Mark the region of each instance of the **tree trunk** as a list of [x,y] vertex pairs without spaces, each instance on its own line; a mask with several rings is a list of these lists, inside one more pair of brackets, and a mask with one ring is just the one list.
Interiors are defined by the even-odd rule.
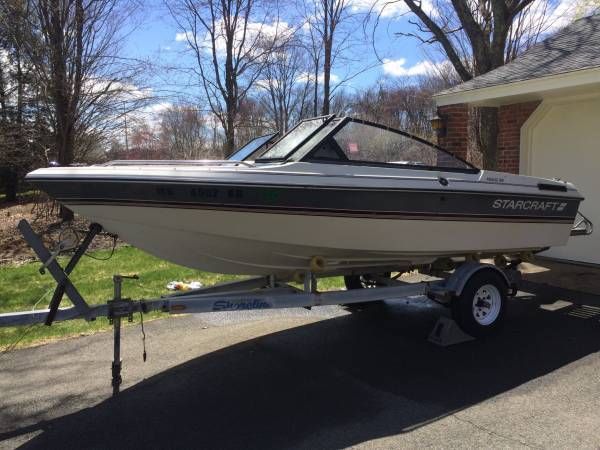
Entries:
[[[60,166],[67,166],[73,163],[74,157],[74,135],[72,127],[69,125],[67,100],[60,95],[56,102],[57,110],[57,130],[55,130],[55,143],[58,156],[58,161]],[[62,205],[60,206],[60,216],[63,221],[72,221],[74,218],[74,212]]]
[[331,37],[325,40],[324,45],[324,64],[323,68],[324,70],[323,93],[323,101],[322,114],[326,115],[330,114],[330,85],[331,67],[332,41]]
[[480,107],[479,110],[478,120],[479,138],[479,146],[482,153],[483,164],[483,168],[490,170],[496,170],[498,166],[497,164],[498,142],[498,110],[494,107]]
[[225,132],[226,136],[225,149],[225,153],[224,157],[226,158],[230,156],[235,150],[235,133],[234,118],[234,114],[227,112],[227,126]]
[[19,181],[17,172],[13,168],[7,167],[1,171],[4,182],[5,202],[12,202],[17,200],[18,186],[18,181]]
[[[46,6],[49,10],[49,16],[50,20],[47,31],[49,38],[50,44],[52,79],[52,98],[55,109],[56,121],[54,133],[56,149],[59,165],[68,167],[74,160],[74,144],[73,127],[70,121],[70,102],[68,96],[69,90],[66,55],[64,53],[64,19],[61,15],[60,1],[54,0]],[[61,204],[60,215],[63,221],[69,221],[73,219],[73,212]]]
[[[505,64],[510,56],[514,56],[513,48],[523,36],[536,39],[539,32],[533,31],[533,35],[521,23],[526,10],[535,0],[494,0],[470,2],[466,0],[451,0],[452,6],[436,17],[429,14],[424,10],[422,2],[415,0],[403,0],[409,9],[418,17],[422,24],[422,29],[431,33],[430,42],[437,42],[463,81],[468,81],[474,76],[482,75]],[[484,168],[492,169],[498,167],[498,126],[497,119],[498,113],[495,108],[480,108],[477,112],[477,120],[473,122],[479,148],[483,157]],[[448,24],[456,21],[464,34],[463,38],[457,38],[453,31],[448,30]],[[536,20],[533,7],[525,20]],[[533,28],[541,30],[546,26],[537,23]],[[468,58],[461,57],[465,52],[472,55]],[[539,20],[544,20],[543,13]],[[473,63],[470,67],[466,62]],[[511,30],[516,34],[511,36]]]
[[317,59],[315,63],[314,84],[314,89],[313,96],[314,94],[313,103],[313,115],[314,117],[318,116],[318,83],[319,64],[318,59]]

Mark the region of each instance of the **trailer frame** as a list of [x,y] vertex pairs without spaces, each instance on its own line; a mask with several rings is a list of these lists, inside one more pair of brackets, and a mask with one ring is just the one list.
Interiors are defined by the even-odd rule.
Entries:
[[[15,312],[0,314],[0,327],[43,323],[49,326],[54,322],[81,319],[92,321],[99,317],[107,317],[113,328],[113,359],[111,367],[113,395],[118,395],[121,383],[121,328],[123,318],[132,321],[135,313],[144,314],[154,310],[175,314],[305,307],[310,309],[315,306],[364,303],[417,296],[424,296],[448,306],[461,297],[465,287],[475,274],[486,272],[500,275],[505,284],[508,296],[516,294],[520,273],[513,267],[499,268],[494,265],[468,260],[444,278],[423,282],[409,283],[389,278],[383,281],[385,285],[377,288],[318,292],[318,274],[307,270],[304,275],[304,284],[302,290],[272,276],[247,278],[152,299],[130,299],[122,297],[122,284],[124,280],[138,277],[118,274],[113,275],[114,297],[101,305],[90,305],[79,292],[70,279],[69,275],[87,250],[92,240],[103,230],[99,224],[93,224],[63,270],[56,258],[66,244],[60,242],[54,251],[50,251],[25,219],[18,224],[18,228],[41,262],[40,273],[49,272],[56,282],[56,287],[48,308],[43,310]],[[59,308],[64,293],[74,305],[66,308]]]

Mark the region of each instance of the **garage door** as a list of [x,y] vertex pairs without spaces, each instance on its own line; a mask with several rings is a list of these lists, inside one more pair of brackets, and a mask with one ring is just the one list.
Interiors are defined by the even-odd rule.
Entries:
[[567,246],[554,248],[545,253],[546,256],[575,261],[600,264],[600,97],[593,99],[552,105],[533,127],[532,134],[530,160],[530,169],[533,176],[556,177],[575,183],[586,199],[580,206],[580,211],[595,223],[596,232],[590,236],[572,237]]

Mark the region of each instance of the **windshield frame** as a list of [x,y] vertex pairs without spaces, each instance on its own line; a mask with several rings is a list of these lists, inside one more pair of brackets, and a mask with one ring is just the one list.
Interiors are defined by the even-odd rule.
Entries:
[[435,144],[424,139],[401,130],[367,120],[349,117],[345,117],[319,142],[322,142],[330,138],[347,124],[353,122],[381,129],[401,135],[414,140],[431,147],[468,166],[463,168],[457,167],[453,167],[431,166],[418,164],[401,164],[371,161],[351,160],[319,160],[311,158],[318,149],[318,144],[302,155],[298,160],[304,162],[314,162],[334,164],[371,166],[380,167],[398,168],[418,170],[441,171],[445,171],[469,173],[479,173],[480,169],[474,166],[470,163]]
[[[291,133],[303,123],[311,121],[322,120],[321,124],[313,130],[301,141],[292,148],[285,156],[270,158],[259,158],[254,161],[256,163],[282,162],[286,161],[300,148],[325,126],[335,118],[334,114],[327,115],[304,119],[299,122],[292,128],[273,143],[271,147],[266,153],[287,137]],[[329,133],[328,135],[325,137],[329,137]]]

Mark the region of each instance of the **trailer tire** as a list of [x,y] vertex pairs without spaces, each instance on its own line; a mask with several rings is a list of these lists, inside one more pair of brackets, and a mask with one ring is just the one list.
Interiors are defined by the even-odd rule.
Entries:
[[451,306],[453,318],[464,331],[474,337],[484,337],[495,333],[501,326],[504,320],[507,308],[508,285],[502,275],[493,270],[481,270],[472,275],[464,287],[460,295],[453,299]]

